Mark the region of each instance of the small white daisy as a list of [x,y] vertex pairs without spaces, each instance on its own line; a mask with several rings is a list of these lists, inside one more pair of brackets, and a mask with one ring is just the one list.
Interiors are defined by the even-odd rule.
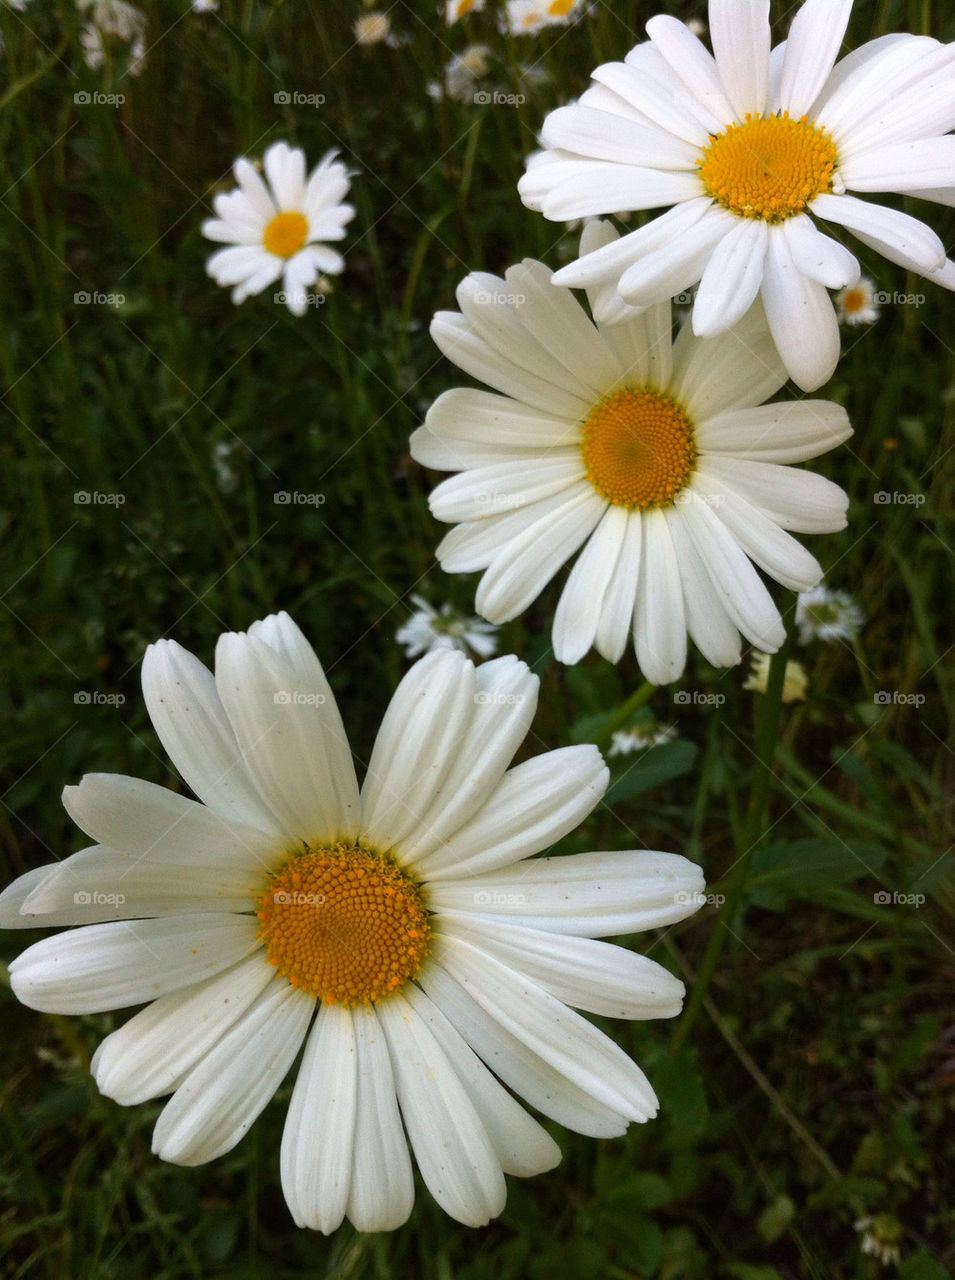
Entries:
[[320,272],[339,274],[344,268],[344,258],[326,242],[342,240],[355,208],[342,201],[349,188],[349,173],[332,149],[307,176],[304,151],[279,141],[267,149],[263,157],[264,179],[249,160],[239,157],[233,166],[238,189],[216,196],[213,203],[217,218],[204,221],[201,232],[209,239],[229,245],[211,255],[206,264],[207,273],[221,285],[233,286],[232,301],[238,304],[282,278],[286,305],[295,316],[306,313],[309,290]]
[[92,69],[99,69],[106,59],[106,45],[104,41],[116,40],[128,46],[128,63],[125,73],[135,76],[141,73],[145,65],[146,43],[146,19],[144,14],[133,6],[120,0],[77,0],[77,8],[91,19],[80,32],[80,41],[86,65]]
[[873,324],[878,318],[880,309],[873,281],[867,277],[861,277],[855,285],[843,289],[836,294],[835,301],[839,322],[849,325]]
[[657,1100],[643,1073],[618,1046],[575,1010],[634,1019],[675,1016],[684,997],[682,982],[649,958],[594,939],[670,924],[694,913],[704,884],[699,868],[677,855],[645,851],[533,857],[575,828],[600,800],[610,775],[595,746],[569,746],[508,767],[534,718],[539,680],[512,655],[475,667],[462,654],[444,650],[421,659],[402,681],[385,714],[360,791],[335,698],[312,648],[286,614],[218,640],[215,675],[173,641],[150,646],[143,664],[144,697],[158,737],[198,801],[136,778],[94,773],[63,794],[70,815],[97,843],[65,860],[29,871],[0,895],[0,924],[6,927],[76,926],[31,946],[10,965],[11,988],[23,1004],[46,1012],[81,1014],[146,1005],[99,1046],[90,1066],[101,1091],[126,1106],[171,1094],[156,1122],[152,1148],[162,1159],[192,1167],[233,1150],[272,1097],[304,1046],[281,1147],[281,1181],[295,1223],[331,1233],[346,1217],[361,1231],[393,1230],[408,1218],[415,1194],[409,1143],[424,1182],[445,1212],[466,1225],[481,1226],[505,1207],[505,1173],[526,1177],[555,1167],[561,1150],[508,1089],[553,1120],[584,1134],[609,1138],[656,1114]]
[[219,0],[192,0],[192,11],[198,14],[218,12],[219,7]]
[[851,230],[868,248],[946,288],[955,288],[955,269],[938,234],[912,216],[850,193],[904,193],[951,206],[955,200],[955,47],[924,36],[897,34],[876,39],[837,61],[853,0],[805,0],[793,19],[787,41],[771,52],[769,0],[709,0],[709,24],[713,54],[674,16],[654,16],[646,26],[650,41],[636,46],[622,63],[604,64],[577,103],[550,113],[541,132],[547,150],[531,157],[519,187],[524,203],[552,220],[647,209],[668,209],[618,242],[557,271],[556,285],[605,285],[630,305],[648,306],[700,282],[693,310],[694,333],[707,338],[730,329],[761,294],[769,325],[790,377],[808,391],[820,386],[834,371],[841,350],[838,323],[828,291],[853,285],[860,265],[849,251],[822,231],[816,220]]
[[373,11],[358,17],[354,22],[353,29],[356,42],[363,46],[369,46],[388,41],[391,34],[390,21],[387,12]]
[[660,726],[655,724],[649,724],[640,728],[614,732],[612,736],[611,745],[607,752],[608,757],[631,754],[673,741],[679,735],[675,725]]
[[851,641],[857,636],[865,619],[862,611],[848,592],[829,589],[821,583],[809,591],[800,593],[797,598],[796,619],[799,643],[803,646],[816,639],[826,642],[840,640]]
[[876,1258],[881,1265],[899,1267],[901,1260],[901,1249],[902,1227],[898,1220],[888,1214],[860,1217],[854,1224],[854,1229],[863,1236],[860,1245],[862,1254]]
[[456,648],[465,653],[469,648],[482,658],[491,657],[497,650],[497,627],[485,620],[458,614],[448,602],[438,611],[423,598],[414,594],[410,598],[418,611],[396,631],[396,642],[406,647],[406,657],[413,658],[443,648]]
[[[552,630],[557,660],[575,664],[593,646],[613,663],[622,657],[631,627],[638,661],[647,679],[658,684],[676,680],[685,666],[687,633],[713,665],[728,666],[740,661],[740,634],[765,651],[777,650],[785,635],[778,611],[754,564],[792,590],[806,590],[820,581],[821,566],[788,532],[829,532],[845,527],[847,498],[832,481],[788,466],[821,454],[852,434],[844,408],[825,400],[763,405],[786,379],[760,307],[754,307],[735,330],[704,343],[685,324],[672,347],[669,300],[611,326],[594,325],[570,291],[553,288],[546,266],[528,259],[501,278],[473,273],[457,289],[461,313],[439,312],[430,329],[437,346],[458,366],[499,393],[457,388],[440,396],[411,440],[412,457],[429,467],[462,472],[436,487],[429,501],[436,518],[457,525],[438,546],[437,555],[446,572],[485,570],[475,598],[478,613],[499,624],[522,613],[566,562],[582,548],[561,595]],[[609,225],[591,221],[580,240],[585,253],[616,238]]]
[[508,0],[501,24],[504,32],[514,35],[533,35],[548,27],[567,24],[576,20],[581,14],[583,7],[583,0]]
[[427,87],[428,96],[438,102],[446,96],[450,100],[467,103],[474,103],[474,86],[477,81],[487,75],[489,68],[488,56],[491,49],[485,44],[469,45],[461,54],[454,55],[446,64],[444,84],[434,81],[429,83]]
[[485,6],[485,0],[446,0],[444,11],[446,24],[451,25],[469,14],[481,12]]
[[[797,701],[805,701],[809,685],[807,673],[799,662],[790,660],[786,665],[782,696],[783,703],[787,704]],[[752,670],[743,686],[745,690],[766,694],[770,669],[770,655],[755,650],[752,655]]]

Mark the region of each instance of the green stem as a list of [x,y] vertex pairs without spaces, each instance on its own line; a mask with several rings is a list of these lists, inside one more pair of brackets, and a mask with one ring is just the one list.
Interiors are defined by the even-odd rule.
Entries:
[[629,721],[636,711],[643,707],[649,700],[657,686],[645,681],[627,700],[623,705],[608,718],[594,739],[596,745],[603,752],[611,740],[613,735],[617,731]]
[[705,998],[723,951],[730,928],[729,922],[734,919],[741,901],[753,852],[760,842],[768,793],[773,771],[773,763],[782,703],[785,672],[792,640],[790,624],[792,608],[786,614],[787,636],[779,651],[772,657],[766,691],[757,702],[755,720],[755,760],[748,806],[736,844],[736,859],[727,883],[725,900],[720,907],[719,918],[706,947],[695,984],[672,1045],[672,1052],[676,1053],[685,1041]]

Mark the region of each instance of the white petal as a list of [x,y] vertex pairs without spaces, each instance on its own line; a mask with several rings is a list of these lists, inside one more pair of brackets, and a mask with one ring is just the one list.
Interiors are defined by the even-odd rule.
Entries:
[[[22,914],[23,905],[33,892],[38,889],[49,875],[57,869],[60,864],[52,863],[30,870],[17,878],[0,893],[0,928],[5,929],[43,927],[31,916]],[[55,925],[72,923],[72,920],[55,919],[50,922]]]
[[255,917],[216,913],[88,925],[43,939],[23,952],[10,965],[11,985],[19,1001],[42,1012],[75,1014],[99,1012],[143,1003],[212,977],[235,964],[259,946],[256,936],[258,925]]
[[593,644],[603,608],[604,598],[615,571],[626,535],[629,513],[623,508],[608,506],[597,527],[587,542],[572,569],[557,606],[553,626],[553,647],[557,660],[567,664],[579,662]]
[[680,1012],[685,992],[683,983],[655,961],[619,946],[590,939],[556,935],[499,921],[491,923],[472,916],[457,916],[446,912],[436,920],[438,936],[456,934],[507,966],[527,976],[556,998],[573,1007],[604,1016],[641,1020],[675,1016]]
[[833,482],[815,473],[768,463],[711,456],[705,461],[705,472],[712,472],[745,497],[783,528],[791,531],[811,533],[837,532],[846,526],[847,495]]
[[558,1072],[552,1065],[501,1025],[495,1025],[464,987],[441,966],[431,963],[422,972],[418,980],[428,996],[472,1049],[491,1069],[497,1077],[539,1111],[567,1128],[595,1137],[617,1137],[626,1131],[626,1119]]
[[448,523],[476,520],[526,507],[553,495],[564,492],[586,476],[578,447],[551,451],[544,457],[498,462],[488,466],[474,467],[439,484],[429,496],[429,506],[435,518]]
[[874,106],[869,106],[863,118],[855,121],[840,141],[839,154],[844,162],[871,148],[913,139],[933,138],[948,133],[955,125],[955,79],[952,75],[951,63],[955,58],[955,50],[950,46],[942,46],[931,60],[933,67],[927,68],[914,84]]
[[869,149],[841,162],[840,173],[848,189],[866,192],[905,192],[928,187],[955,187],[955,136],[933,138],[899,141]]
[[849,439],[852,431],[845,408],[830,401],[805,399],[759,406],[720,414],[696,424],[696,442],[702,453],[751,457],[759,461],[784,464],[803,461],[821,454]]
[[383,718],[372,753],[362,791],[362,837],[378,849],[387,850],[419,829],[423,817],[431,806],[460,751],[460,745],[476,713],[477,682],[474,666],[461,652],[442,650],[427,655],[415,664],[400,683]]
[[242,1016],[275,977],[275,969],[266,963],[261,950],[213,979],[157,999],[101,1042],[90,1064],[100,1092],[123,1105],[133,1105],[168,1093]]
[[[562,419],[532,409],[506,397],[472,388],[455,388],[442,393],[429,409],[424,426],[438,444],[432,443],[427,451],[418,446],[422,428],[411,436],[411,455],[424,465],[450,470],[456,470],[530,453],[540,453],[578,443],[580,434],[579,420]],[[465,445],[487,450],[487,457],[456,456],[456,450]]]
[[796,266],[783,225],[770,234],[762,294],[771,333],[789,376],[805,391],[815,390],[830,378],[835,370],[840,355],[840,338],[838,324],[832,303],[824,287],[801,273]]
[[715,60],[702,43],[682,22],[668,15],[656,15],[647,22],[646,29],[655,49],[659,51],[671,68],[687,87],[688,93],[724,127],[734,119],[734,112],[725,92]]
[[[495,515],[460,525],[450,531],[439,544],[435,554],[445,572],[452,573],[469,572],[486,568],[501,550],[513,544],[514,539],[533,527],[540,536],[567,506],[567,492],[561,491],[551,497],[524,507],[519,507],[505,515]],[[579,486],[579,491],[592,490],[588,481]]]
[[769,23],[769,0],[710,0],[709,9],[710,36],[722,86],[738,120],[743,120],[747,113],[762,115],[767,101],[771,37]]
[[803,275],[830,289],[848,287],[856,284],[861,273],[857,259],[841,244],[820,232],[808,215],[800,214],[786,221],[785,232],[796,269]]
[[[541,203],[541,210],[545,217],[557,221],[569,221],[582,217],[664,207],[695,199],[704,190],[697,172],[613,164],[599,161],[581,161],[573,165],[555,188]],[[607,117],[615,124],[617,118]]]
[[705,340],[695,337],[690,324],[684,323],[673,349],[673,373],[670,392],[683,406],[695,423],[731,409],[747,408],[760,404],[779,389],[785,381],[785,371],[769,330],[762,304],[758,300],[734,329]]
[[742,219],[715,246],[703,271],[692,314],[693,332],[700,337],[712,337],[738,323],[748,310],[756,297],[762,282],[763,268],[769,237],[768,225],[761,219]]
[[436,1038],[410,1002],[397,994],[378,1005],[378,1018],[386,1034],[402,1115],[414,1154],[425,1183],[435,1200],[451,1217],[469,1226],[482,1226],[502,1211],[507,1195],[501,1164],[466,1092]]
[[726,484],[721,484],[708,477],[707,483],[712,492],[724,500],[712,506],[715,513],[747,556],[765,573],[792,591],[808,591],[820,581],[823,571],[814,557],[775,522]]
[[214,676],[202,662],[174,641],[162,640],[148,647],[142,663],[142,687],[147,710],[164,749],[188,786],[203,803],[232,819],[278,834],[280,829],[252,780],[216,689]]
[[524,611],[539,594],[559,569],[579,548],[595,527],[607,505],[586,480],[565,491],[563,508],[519,534],[496,554],[481,580],[475,597],[476,607],[481,615],[496,623],[508,621]]
[[304,1039],[314,1011],[315,1000],[280,979],[273,982],[182,1082],[159,1116],[153,1134],[152,1152],[169,1162],[190,1167],[205,1163],[231,1150],[238,1143],[281,1085]]
[[551,1137],[497,1081],[434,1002],[413,983],[405,989],[406,999],[429,1028],[451,1064],[494,1148],[496,1156],[504,1171],[519,1176],[531,1176],[554,1168],[561,1159],[560,1149]]
[[346,1214],[358,1231],[371,1232],[394,1230],[408,1219],[414,1202],[414,1183],[410,1156],[399,1113],[392,1067],[384,1032],[372,1007],[352,1013],[356,1038],[358,1073],[358,1089],[352,1177]]
[[691,167],[698,161],[700,149],[708,145],[710,131],[715,122],[707,111],[693,110],[696,105],[686,92],[685,87],[652,44],[644,44],[631,51],[625,63],[608,63],[598,67],[593,73],[593,79],[609,89],[638,111],[640,115],[673,137],[687,143],[686,162],[679,167]]
[[830,74],[838,56],[851,12],[853,0],[805,0],[790,25],[777,100],[779,110],[786,111],[796,120],[807,114]]
[[478,1003],[493,1022],[504,1028],[574,1085],[631,1121],[645,1121],[657,1113],[657,1100],[645,1076],[618,1046],[583,1018],[520,973],[494,959],[458,936],[444,934],[435,948],[435,961],[447,970]]
[[276,261],[264,248],[258,245],[236,246],[216,251],[206,260],[206,273],[220,285],[227,286],[254,279],[259,272],[273,269]]
[[694,502],[680,507],[684,524],[710,576],[719,599],[731,621],[750,642],[766,653],[774,653],[785,640],[785,627],[765,585],[736,541],[706,503]]
[[628,512],[624,539],[614,573],[606,592],[595,635],[595,646],[598,652],[609,661],[618,663],[624,652],[631,632],[642,554],[642,513]]
[[678,505],[665,513],[675,553],[680,565],[680,575],[687,632],[705,658],[717,667],[735,665],[741,658],[740,636],[716,590],[711,577],[685,527],[680,513],[684,503],[699,500],[694,488],[688,488],[679,495]]
[[216,684],[244,756],[262,795],[290,835],[308,843],[333,844],[340,839],[352,839],[357,828],[355,781],[338,713],[317,658],[309,664],[275,648],[259,633],[222,634],[216,646]]
[[395,846],[395,855],[403,865],[413,865],[444,844],[480,811],[500,783],[515,753],[526,736],[537,707],[539,679],[524,663],[509,655],[482,664],[476,671],[476,689],[470,722],[462,734],[454,761],[414,832]]
[[265,183],[253,164],[244,158],[238,158],[234,165],[235,176],[243,193],[265,224],[273,218],[278,211]]
[[291,148],[284,142],[277,142],[266,149],[263,158],[263,166],[278,208],[284,211],[292,210],[302,212],[304,208],[306,176],[304,152],[299,148]]
[[64,788],[62,799],[65,808],[79,827],[99,843],[149,862],[222,868],[231,862],[237,870],[270,869],[286,848],[286,842],[259,829],[228,818],[203,805],[141,779],[112,774],[86,774],[79,785]]
[[430,883],[454,880],[507,866],[553,845],[577,826],[593,810],[605,792],[610,774],[597,748],[586,743],[553,750],[519,764],[506,774],[479,813],[420,864],[419,873]]
[[936,40],[900,34],[886,36],[858,48],[837,64],[829,80],[822,90],[812,112],[815,123],[833,134],[838,147],[844,142],[851,144],[855,127],[868,125],[874,112],[885,102],[891,102],[950,61],[952,54],[944,52]]
[[[605,111],[578,104],[557,109],[547,114],[540,136],[547,146],[562,149],[581,157],[616,163],[626,167],[639,166],[652,169],[677,170],[690,170],[698,160],[699,145],[706,145],[705,133],[697,147],[667,130],[640,124]],[[622,64],[605,64],[594,73],[594,77],[613,88],[615,82],[637,76]]]
[[724,236],[738,227],[737,217],[712,203],[706,214],[678,239],[646,254],[627,269],[620,278],[618,289],[623,299],[633,305],[649,305],[675,295],[699,281],[715,247]]
[[813,201],[813,211],[820,217],[846,227],[854,232],[864,244],[874,248],[889,260],[923,274],[929,274],[941,266],[945,258],[945,248],[938,236],[922,222],[900,211],[857,199],[849,195],[837,196],[822,194]]
[[281,1144],[281,1180],[285,1198],[296,1225],[331,1233],[340,1225],[345,1215],[351,1183],[357,1106],[357,1054],[352,1012],[335,1005],[322,1005],[309,1035],[290,1103]]
[[447,910],[506,920],[558,934],[575,934],[586,937],[603,937],[661,927],[691,915],[698,907],[703,886],[702,870],[679,855],[653,851],[575,854],[534,859],[486,873],[429,885],[429,902],[436,913]]
[[655,684],[665,684],[677,679],[684,669],[686,658],[686,627],[679,567],[664,513],[658,509],[643,512],[643,537],[639,587],[636,597],[634,615],[634,638],[637,660],[646,679]]

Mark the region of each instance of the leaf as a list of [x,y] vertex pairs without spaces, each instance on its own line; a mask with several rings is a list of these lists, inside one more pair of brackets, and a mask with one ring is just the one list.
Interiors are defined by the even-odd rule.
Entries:
[[780,1194],[761,1213],[757,1221],[757,1229],[762,1240],[766,1243],[772,1243],[786,1231],[795,1218],[796,1206],[793,1200],[787,1194]]
[[641,756],[632,762],[620,776],[612,782],[605,797],[605,804],[611,806],[631,800],[651,788],[689,773],[693,768],[697,752],[696,744],[685,740],[678,740],[650,748]]
[[567,668],[564,676],[567,688],[580,713],[587,714],[603,711],[605,720],[623,701],[623,692],[620,680],[614,667],[604,662],[594,666],[579,665]]
[[904,1261],[899,1268],[899,1280],[950,1280],[950,1273],[944,1266],[934,1260],[926,1250],[922,1249]]
[[783,910],[789,900],[814,900],[819,891],[874,872],[882,865],[887,855],[882,847],[866,842],[854,841],[840,842],[812,838],[796,841],[780,841],[759,850],[754,855],[746,888],[750,902],[770,910]]
[[674,1197],[671,1189],[664,1177],[652,1172],[638,1172],[627,1176],[616,1183],[605,1197],[606,1202],[625,1201],[632,1206],[649,1211],[670,1203]]

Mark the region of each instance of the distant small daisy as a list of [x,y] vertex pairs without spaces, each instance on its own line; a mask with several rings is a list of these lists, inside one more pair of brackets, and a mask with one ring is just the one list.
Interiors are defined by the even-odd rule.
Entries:
[[358,17],[353,26],[354,35],[357,43],[363,46],[369,46],[387,41],[391,33],[390,21],[387,14],[379,11],[374,11]]
[[223,286],[233,286],[232,301],[238,304],[282,278],[286,305],[295,316],[305,314],[309,292],[320,272],[339,274],[344,268],[344,258],[326,242],[344,239],[346,225],[354,215],[354,207],[342,201],[349,188],[348,170],[331,149],[307,177],[303,150],[278,141],[268,148],[263,156],[264,179],[249,160],[239,157],[233,166],[238,189],[216,196],[213,203],[217,218],[204,221],[201,232],[209,239],[230,245],[212,254],[206,264],[207,273]]
[[146,17],[141,11],[121,0],[78,0],[77,8],[90,19],[80,32],[80,41],[86,66],[96,70],[103,65],[106,58],[106,42],[114,40],[126,45],[128,55],[127,74],[135,76],[141,73],[145,65],[146,43]]
[[474,103],[474,87],[477,81],[487,75],[489,68],[489,46],[485,44],[475,44],[469,46],[459,54],[453,56],[446,65],[443,86],[440,82],[432,81],[427,87],[428,96],[438,102],[446,96],[449,100],[468,103]]
[[564,25],[575,20],[579,17],[583,7],[582,0],[508,0],[502,24],[506,32],[515,35],[533,35],[550,26]]
[[418,611],[396,631],[396,642],[406,647],[406,657],[411,658],[443,648],[455,648],[465,653],[469,649],[481,657],[486,658],[494,654],[497,648],[497,626],[484,620],[459,614],[448,602],[439,611],[419,595],[412,595],[411,600]]
[[[800,662],[789,660],[786,665],[782,697],[783,704],[805,700],[809,684],[808,677]],[[770,669],[770,655],[755,650],[752,656],[752,670],[743,686],[745,690],[766,694]]]
[[192,0],[192,11],[197,14],[218,12],[219,7],[219,0]]
[[472,13],[477,13],[483,10],[485,6],[485,0],[447,0],[444,11],[447,24],[452,24]]
[[860,1245],[862,1254],[876,1258],[883,1267],[893,1265],[898,1267],[901,1261],[902,1225],[890,1214],[860,1217],[854,1224],[854,1229],[863,1236]]
[[799,644],[804,645],[813,640],[828,642],[840,640],[851,641],[857,636],[866,616],[847,591],[831,590],[821,583],[808,591],[800,593],[797,598],[796,619]]
[[677,738],[678,731],[675,725],[660,726],[650,723],[639,728],[615,732],[612,735],[611,745],[607,752],[607,758],[646,750],[670,742]]
[[429,653],[406,674],[386,710],[360,789],[341,715],[317,656],[289,616],[280,613],[218,640],[214,675],[192,654],[166,639],[149,648],[143,664],[143,691],[156,732],[196,799],[133,777],[95,772],[64,792],[65,807],[95,844],[23,875],[0,895],[0,927],[68,927],[27,948],[10,966],[10,987],[25,1006],[62,1015],[140,1008],[100,1044],[89,1066],[101,1092],[126,1106],[166,1097],[153,1131],[153,1152],[174,1164],[196,1167],[237,1147],[301,1055],[280,1147],[281,1184],[295,1224],[330,1233],[347,1217],[358,1231],[392,1231],[408,1219],[416,1195],[411,1152],[429,1191],[452,1219],[477,1228],[502,1212],[508,1174],[525,1178],[555,1168],[561,1148],[518,1099],[574,1131],[607,1139],[655,1116],[658,1101],[646,1076],[620,1047],[580,1012],[641,1020],[676,1016],[685,993],[681,980],[648,957],[597,939],[671,925],[698,910],[704,885],[700,869],[679,855],[646,850],[535,856],[574,830],[601,800],[610,774],[596,746],[579,743],[510,765],[534,717],[540,680],[510,654],[476,667],[460,652]]
[[872,324],[878,319],[880,309],[873,281],[867,277],[861,277],[857,284],[843,289],[836,294],[835,298],[838,320],[844,324],[851,325]]

